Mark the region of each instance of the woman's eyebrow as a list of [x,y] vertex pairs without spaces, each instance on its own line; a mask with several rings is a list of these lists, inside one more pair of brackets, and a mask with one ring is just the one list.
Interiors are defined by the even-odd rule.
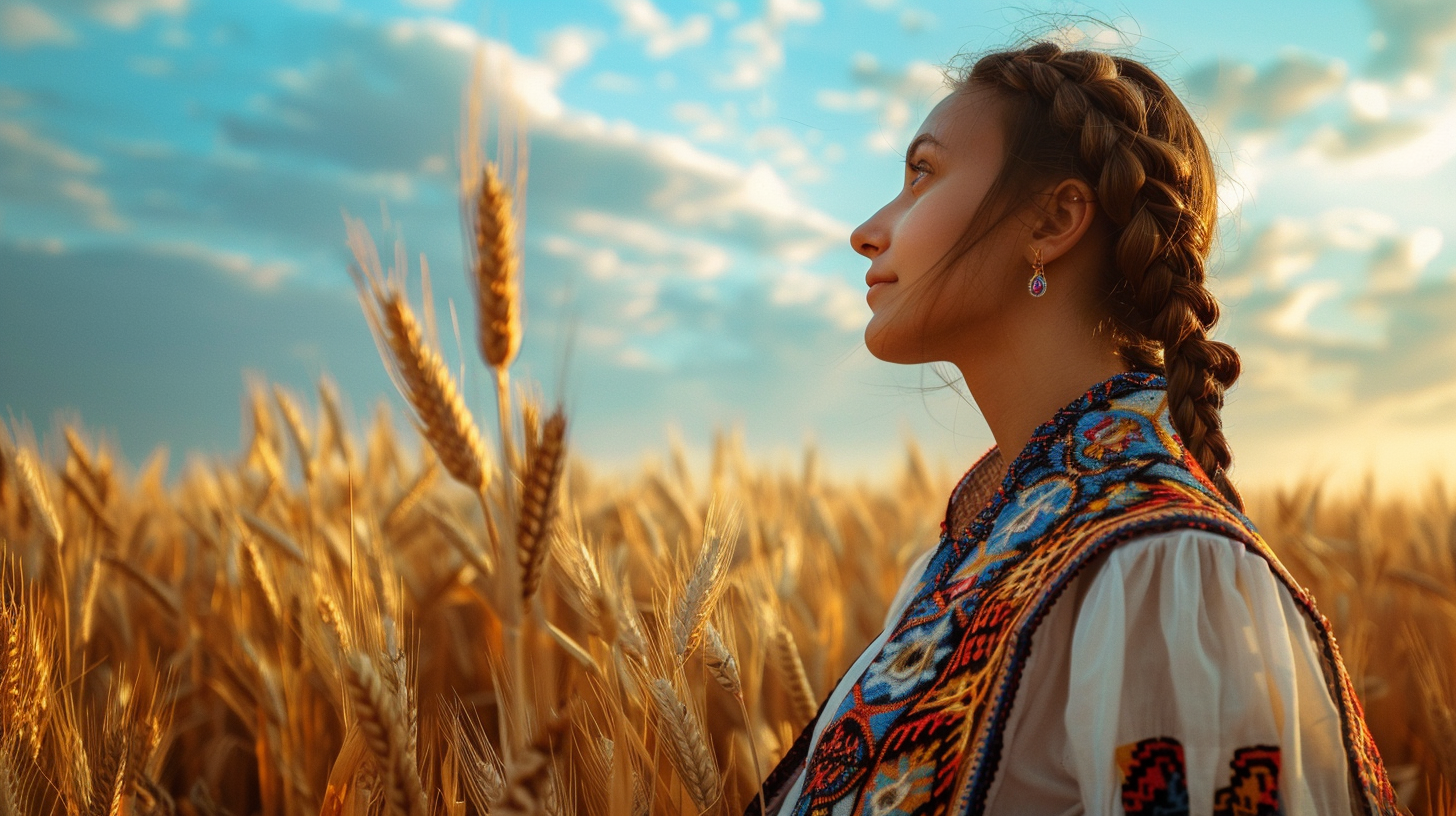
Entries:
[[945,146],[932,135],[928,133],[923,133],[916,136],[912,141],[907,149],[905,154],[907,158],[913,155],[920,146],[928,144],[943,148]]

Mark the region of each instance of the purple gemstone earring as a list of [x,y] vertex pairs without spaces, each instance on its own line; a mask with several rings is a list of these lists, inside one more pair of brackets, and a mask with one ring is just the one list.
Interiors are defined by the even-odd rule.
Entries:
[[1040,249],[1033,247],[1034,257],[1032,261],[1032,267],[1034,274],[1030,280],[1028,286],[1030,294],[1035,297],[1040,297],[1045,294],[1047,287],[1047,281],[1044,272]]

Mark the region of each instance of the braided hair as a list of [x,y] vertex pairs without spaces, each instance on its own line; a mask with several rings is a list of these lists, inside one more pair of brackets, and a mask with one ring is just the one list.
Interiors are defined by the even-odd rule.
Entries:
[[1129,369],[1165,374],[1171,419],[1185,447],[1229,502],[1242,509],[1242,500],[1226,475],[1233,456],[1219,417],[1225,391],[1240,375],[1240,360],[1233,347],[1207,337],[1219,316],[1219,305],[1203,283],[1217,212],[1214,168],[1210,152],[1192,117],[1165,82],[1141,62],[1094,51],[1066,50],[1052,43],[1037,43],[1025,48],[986,54],[951,82],[955,93],[976,87],[992,89],[1007,106],[1007,156],[992,193],[1001,198],[1069,178],[1079,178],[1095,190],[1100,228],[1106,230],[1110,255],[1100,285],[1109,328]]

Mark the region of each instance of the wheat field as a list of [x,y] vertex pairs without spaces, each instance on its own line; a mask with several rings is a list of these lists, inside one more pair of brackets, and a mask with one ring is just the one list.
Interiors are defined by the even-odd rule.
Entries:
[[[361,434],[327,378],[314,399],[258,383],[251,391],[246,450],[234,460],[196,460],[170,483],[163,453],[134,469],[78,427],[66,427],[45,450],[27,425],[0,426],[0,814],[186,814],[190,816],[743,813],[757,786],[855,656],[875,635],[907,564],[935,542],[955,472],[935,472],[913,445],[885,484],[850,484],[823,477],[812,448],[792,473],[752,464],[738,435],[718,435],[707,474],[694,474],[681,447],[630,476],[599,474],[569,450],[568,416],[509,375],[522,338],[515,179],[492,163],[468,162],[461,176],[480,353],[495,387],[493,427],[483,429],[441,354],[432,310],[411,305],[402,246],[386,272],[362,223],[347,224],[361,306],[420,438],[402,438],[383,404]],[[1255,523],[1331,619],[1403,804],[1418,814],[1456,814],[1449,785],[1456,780],[1456,496],[1436,481],[1419,498],[1380,501],[1373,490],[1331,500],[1318,484],[1248,496]]]

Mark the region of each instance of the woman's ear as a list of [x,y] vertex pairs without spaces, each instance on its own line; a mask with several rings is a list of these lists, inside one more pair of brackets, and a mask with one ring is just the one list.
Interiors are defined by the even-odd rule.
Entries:
[[1030,236],[1035,246],[1040,249],[1044,263],[1051,263],[1071,250],[1082,238],[1095,219],[1097,208],[1093,192],[1087,184],[1079,179],[1066,179],[1055,187],[1037,210],[1036,218]]

